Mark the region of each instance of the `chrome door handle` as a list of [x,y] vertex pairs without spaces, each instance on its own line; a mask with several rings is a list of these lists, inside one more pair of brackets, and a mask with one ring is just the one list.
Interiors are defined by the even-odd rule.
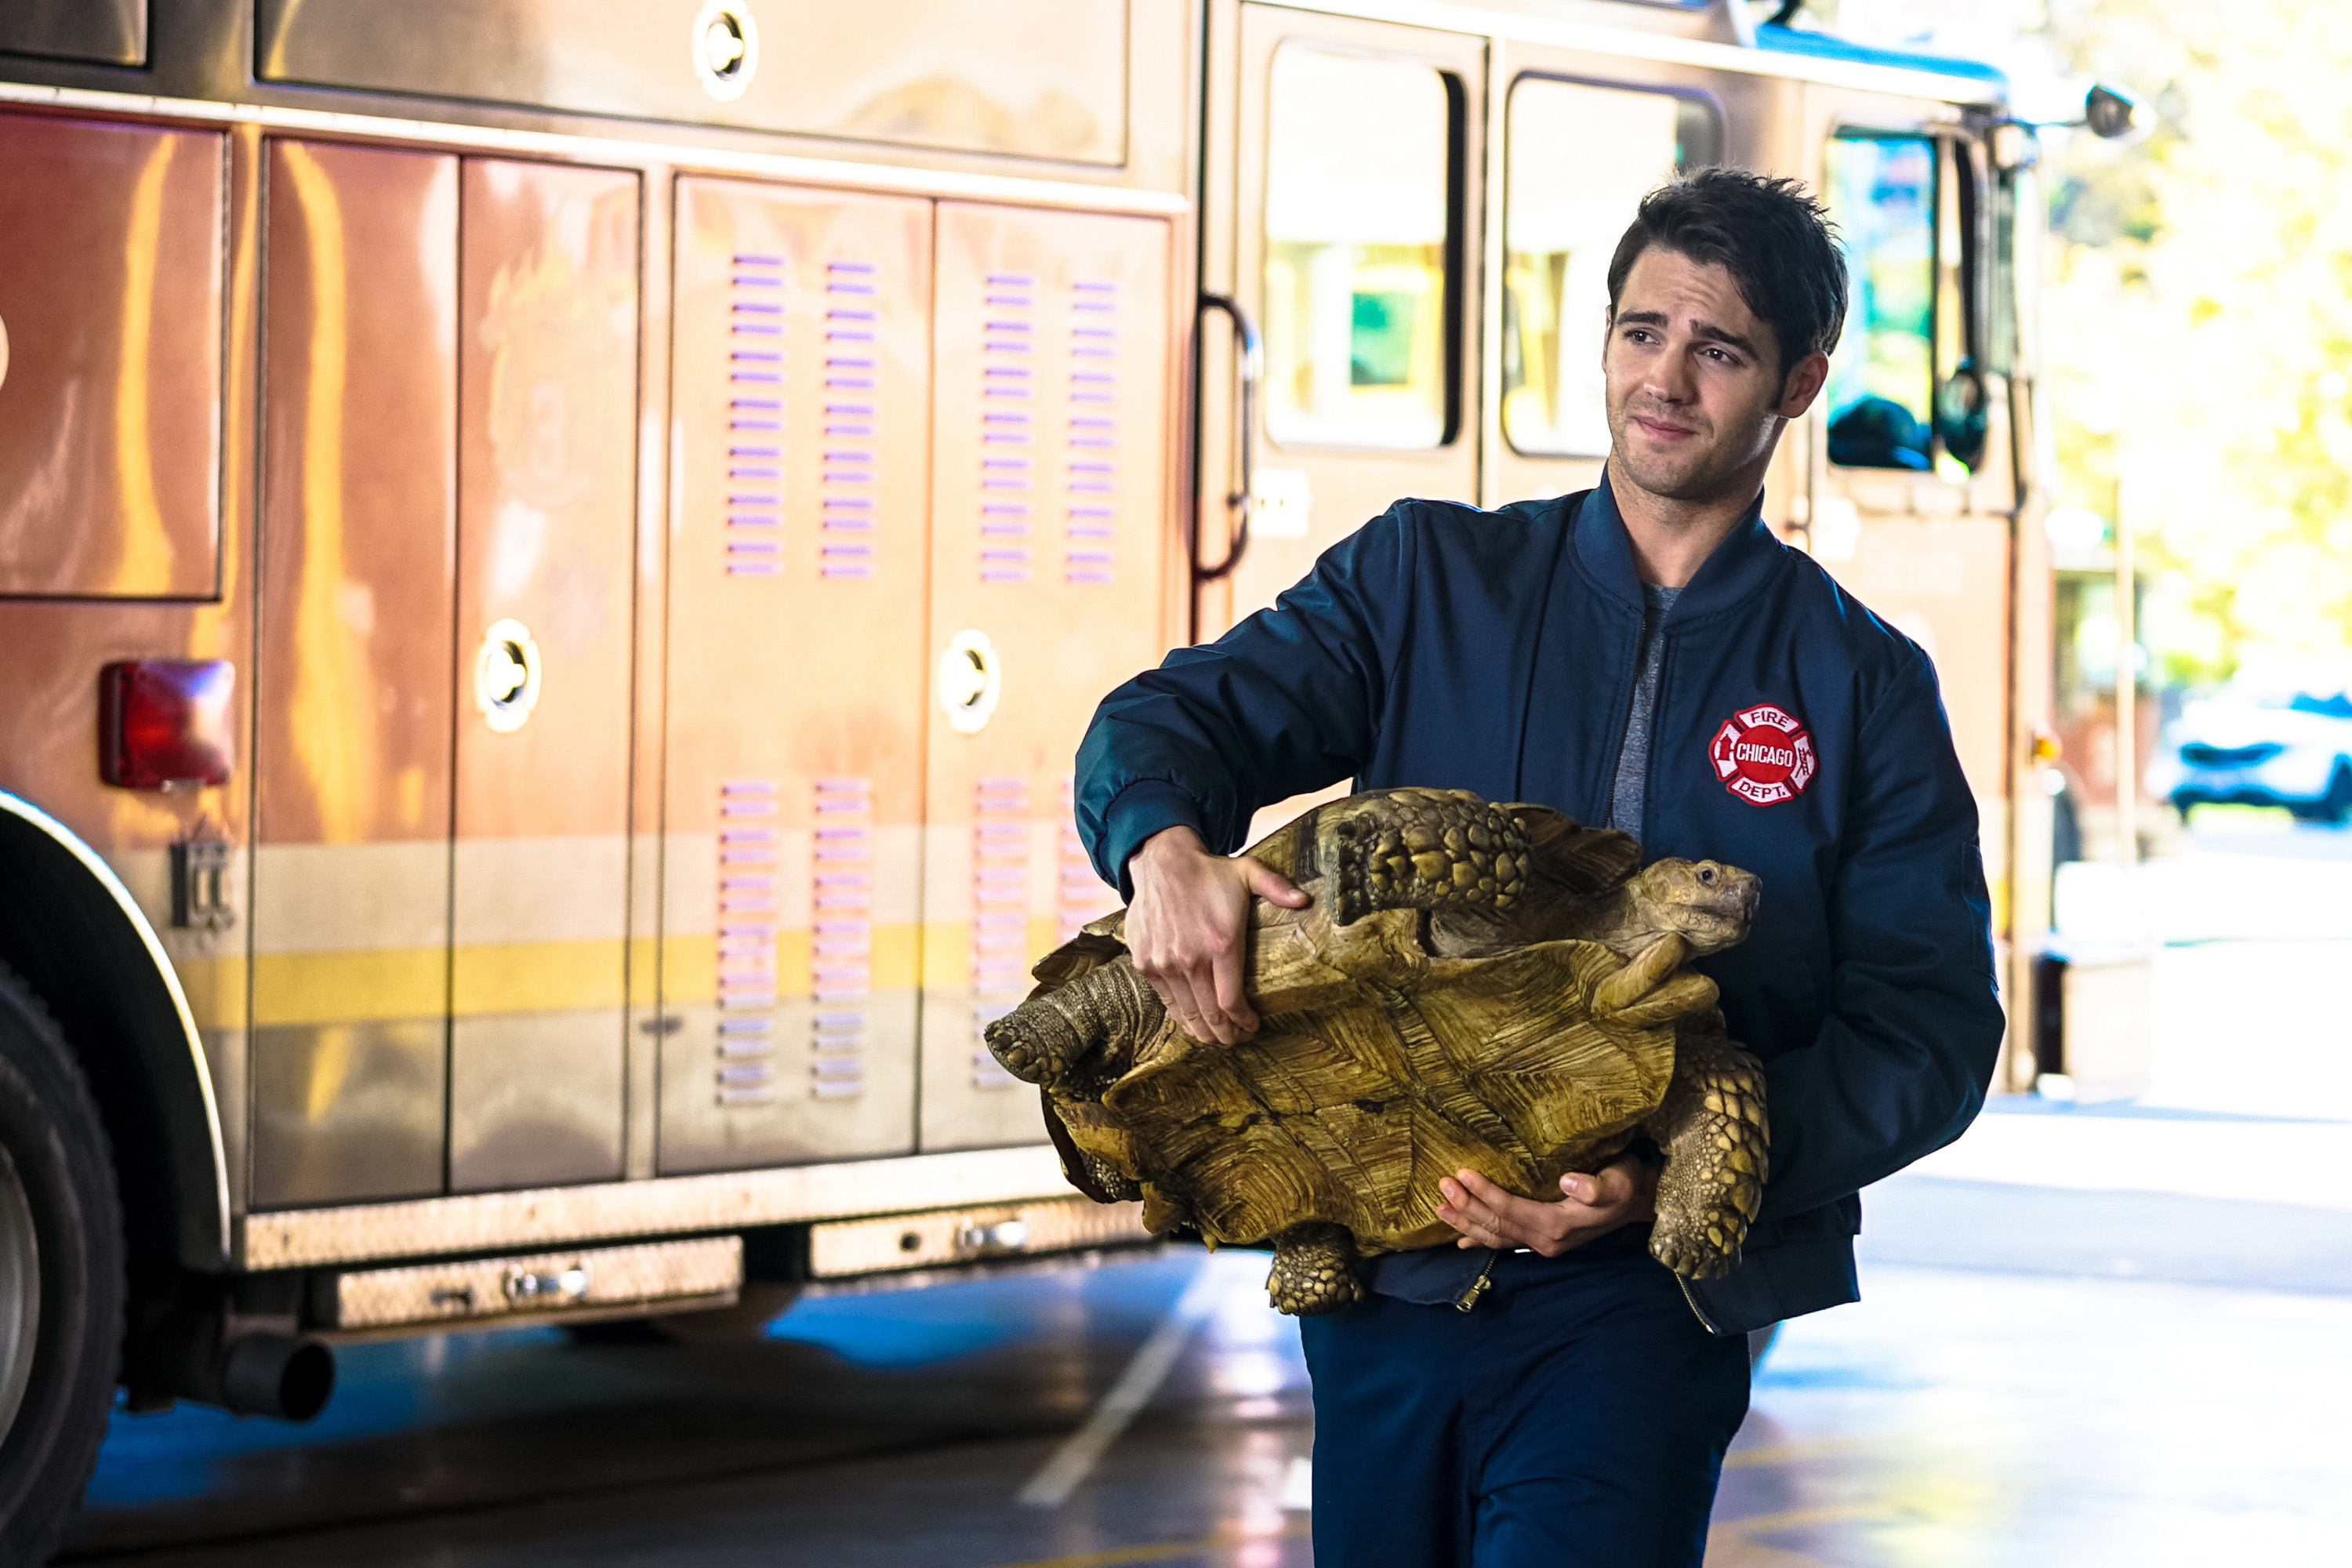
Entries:
[[1239,489],[1225,495],[1225,507],[1232,524],[1225,558],[1213,568],[1202,565],[1196,538],[1191,565],[1195,583],[1213,582],[1232,574],[1247,550],[1254,506],[1257,399],[1264,369],[1264,348],[1258,329],[1236,300],[1229,296],[1202,293],[1199,301],[1201,310],[1221,311],[1229,318],[1238,345],[1237,364],[1240,393]]
[[532,1272],[516,1266],[508,1268],[501,1285],[508,1301],[519,1304],[528,1302],[572,1303],[585,1300],[592,1279],[587,1266],[576,1263],[568,1268],[545,1273]]

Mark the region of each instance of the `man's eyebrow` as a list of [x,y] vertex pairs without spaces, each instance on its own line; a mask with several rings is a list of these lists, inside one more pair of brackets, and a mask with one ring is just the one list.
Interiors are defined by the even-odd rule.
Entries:
[[1747,337],[1701,320],[1693,326],[1693,335],[1702,340],[1718,342],[1736,348],[1752,357],[1758,357],[1758,351],[1754,342]]
[[[1703,320],[1692,324],[1693,336],[1703,341],[1717,342],[1735,348],[1753,357],[1761,357],[1753,340]],[[1671,324],[1669,315],[1658,310],[1628,310],[1615,316],[1617,325],[1638,325],[1654,327],[1665,327]]]

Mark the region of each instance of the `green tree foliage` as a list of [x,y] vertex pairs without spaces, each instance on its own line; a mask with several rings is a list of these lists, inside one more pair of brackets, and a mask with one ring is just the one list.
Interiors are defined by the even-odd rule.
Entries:
[[2129,517],[2156,584],[2147,632],[2166,676],[2199,684],[2223,677],[2249,658],[2338,656],[2352,638],[2352,5],[2278,0],[2048,0],[2034,28],[2075,71],[2134,87],[2158,118],[2148,139],[2123,148],[2073,135],[2049,160],[2053,246],[2042,312],[2064,502]]

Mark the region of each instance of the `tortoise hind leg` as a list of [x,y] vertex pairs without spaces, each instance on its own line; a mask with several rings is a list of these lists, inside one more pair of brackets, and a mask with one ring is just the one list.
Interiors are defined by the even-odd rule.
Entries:
[[1508,910],[1526,889],[1532,865],[1527,833],[1504,812],[1467,793],[1403,788],[1370,793],[1322,807],[1316,814],[1316,874],[1324,877],[1333,895],[1333,919],[1343,927],[1376,911],[1399,909],[1469,911],[1494,916]]
[[1087,1076],[1106,1082],[1129,1068],[1136,1052],[1165,1021],[1164,1006],[1130,963],[1122,957],[1086,972],[1059,990],[1041,991],[984,1029],[984,1043],[1002,1066],[1017,1079],[1052,1089],[1071,1088],[1084,1068]]
[[1270,1302],[1279,1312],[1295,1316],[1322,1316],[1360,1302],[1364,1293],[1352,1268],[1357,1255],[1352,1235],[1341,1226],[1309,1221],[1291,1227],[1276,1238],[1274,1261],[1266,1282]]
[[1757,1214],[1769,1168],[1764,1073],[1758,1060],[1712,1026],[1678,1031],[1675,1068],[1664,1101],[1643,1125],[1664,1153],[1665,1165],[1659,1178],[1651,1252],[1683,1278],[1719,1278],[1737,1268],[1747,1230]]

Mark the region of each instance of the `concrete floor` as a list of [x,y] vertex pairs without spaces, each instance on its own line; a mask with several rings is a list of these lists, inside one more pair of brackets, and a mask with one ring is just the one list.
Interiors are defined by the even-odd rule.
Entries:
[[[348,1348],[336,1402],[308,1428],[236,1420],[201,1409],[116,1419],[68,1560],[202,1565],[358,1564],[964,1568],[1108,1568],[1129,1563],[1287,1568],[1310,1563],[1304,1503],[1312,1419],[1294,1326],[1264,1309],[1261,1257],[1179,1252],[1100,1269],[803,1303],[749,1346],[581,1345],[542,1330]],[[1907,1568],[2352,1562],[2352,1031],[2333,1002],[2352,941],[2250,941],[2223,929],[2160,960],[2158,1083],[2138,1106],[2057,1110],[2035,1101],[2000,1103],[1959,1145],[1866,1194],[1863,1303],[1790,1324],[1764,1365],[1719,1498],[1709,1568]],[[2214,885],[2262,891],[2263,871],[2207,866],[2189,878],[2209,924]],[[1129,1426],[1102,1413],[1138,1405]]]

